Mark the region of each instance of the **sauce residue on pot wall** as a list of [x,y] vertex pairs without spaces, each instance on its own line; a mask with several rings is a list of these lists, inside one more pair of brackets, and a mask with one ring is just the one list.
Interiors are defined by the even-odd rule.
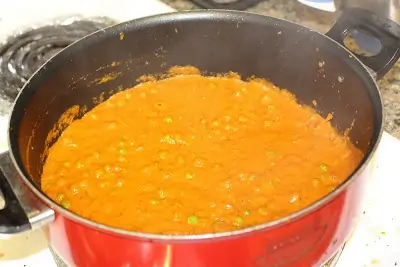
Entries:
[[95,80],[95,82],[97,85],[109,82],[115,80],[119,75],[120,77],[121,73],[109,73],[107,74],[102,77]]
[[155,76],[141,77],[142,83],[134,88],[117,93],[69,125],[49,151],[42,175],[42,189],[53,199],[66,208],[82,216],[104,224],[135,231],[170,234],[195,234],[235,230],[267,222],[290,214],[309,205],[330,192],[345,180],[354,170],[364,155],[351,144],[348,138],[337,133],[330,123],[331,115],[324,119],[311,108],[299,104],[293,95],[262,79],[241,80],[239,75],[232,73],[211,77],[201,75],[198,69],[191,67],[174,67],[161,80]]
[[46,138],[44,151],[42,155],[42,160],[43,160],[47,157],[50,147],[61,134],[81,113],[81,109],[78,105],[74,105],[63,113],[53,127],[49,132]]

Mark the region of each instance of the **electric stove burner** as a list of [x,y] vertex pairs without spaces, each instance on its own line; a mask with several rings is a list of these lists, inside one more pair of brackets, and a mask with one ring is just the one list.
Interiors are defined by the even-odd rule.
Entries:
[[64,48],[85,36],[91,33],[116,23],[110,19],[106,18],[99,18],[87,20],[64,20],[64,22],[32,29],[10,38],[0,47],[0,97],[5,97],[12,101],[17,95],[21,88],[39,67]]
[[251,7],[257,4],[258,3],[264,1],[262,0],[190,0],[194,3],[200,6],[201,7],[209,9],[224,9],[239,10],[243,10]]
[[[337,264],[340,257],[345,246],[345,243],[334,256],[325,264],[321,267],[335,267]],[[56,263],[57,267],[68,267],[68,266],[50,247],[50,250],[53,255],[54,259]]]

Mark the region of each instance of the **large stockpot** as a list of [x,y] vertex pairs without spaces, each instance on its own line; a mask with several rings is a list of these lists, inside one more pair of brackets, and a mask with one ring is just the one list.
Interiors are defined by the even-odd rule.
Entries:
[[[8,206],[0,212],[0,233],[12,234],[44,226],[50,245],[69,266],[88,267],[148,266],[219,267],[280,266],[320,266],[330,258],[346,240],[356,224],[369,171],[369,164],[381,137],[383,116],[381,97],[374,79],[383,76],[399,58],[400,30],[397,24],[360,9],[351,9],[343,12],[334,26],[326,36],[288,21],[244,12],[218,10],[170,13],[134,20],[105,29],[88,36],[67,48],[46,63],[26,84],[16,100],[9,124],[9,151],[1,155],[0,185]],[[101,225],[66,210],[47,197],[40,189],[41,159],[47,135],[62,114],[73,105],[85,106],[89,109],[96,105],[94,99],[106,91],[105,98],[117,88],[128,88],[137,84],[136,79],[144,74],[161,73],[176,65],[192,65],[210,73],[238,72],[244,77],[252,76],[263,77],[294,93],[301,102],[310,105],[315,99],[318,111],[323,115],[333,113],[333,123],[341,132],[351,127],[349,136],[356,146],[365,152],[365,156],[355,172],[340,186],[330,194],[310,206],[287,217],[261,225],[232,232],[187,236],[174,236],[136,233]],[[341,45],[347,30],[361,28],[380,39],[383,47],[378,56],[357,58]],[[101,79],[112,73],[113,79]]]

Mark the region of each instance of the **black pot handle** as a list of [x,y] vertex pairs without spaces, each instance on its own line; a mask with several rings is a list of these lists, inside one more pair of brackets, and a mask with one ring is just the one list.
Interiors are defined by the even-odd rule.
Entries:
[[333,26],[333,27],[325,34],[345,47],[344,40],[347,33],[352,30],[362,30],[379,39],[382,45],[382,49],[377,55],[371,56],[355,55],[360,61],[376,74],[376,78],[379,79],[385,75],[397,61],[400,55],[400,25],[387,18],[382,18],[370,11],[358,8],[350,8],[342,11],[337,21]]
[[13,164],[8,152],[0,153],[0,198],[2,194],[4,201],[3,209],[0,208],[0,235],[15,234],[38,228],[53,220],[54,218],[54,211],[49,208],[30,191],[19,176]]
[[0,188],[4,202],[5,207],[0,211],[0,234],[11,234],[26,231],[31,229],[31,226],[27,217],[16,196],[12,190],[4,174],[0,170]]

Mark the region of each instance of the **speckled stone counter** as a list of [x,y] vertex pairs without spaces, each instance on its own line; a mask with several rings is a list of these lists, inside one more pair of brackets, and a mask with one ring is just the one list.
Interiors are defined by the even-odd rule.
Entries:
[[[283,1],[279,0],[267,0],[249,9],[248,11],[269,15],[274,17],[286,19],[306,26],[323,33],[325,33],[335,21],[336,14],[315,10],[298,3],[296,0],[287,0]],[[380,89],[383,96],[385,111],[385,130],[400,139],[400,62],[398,62],[394,68],[379,82]],[[197,9],[197,6],[186,0],[161,0],[178,10],[182,10]]]

